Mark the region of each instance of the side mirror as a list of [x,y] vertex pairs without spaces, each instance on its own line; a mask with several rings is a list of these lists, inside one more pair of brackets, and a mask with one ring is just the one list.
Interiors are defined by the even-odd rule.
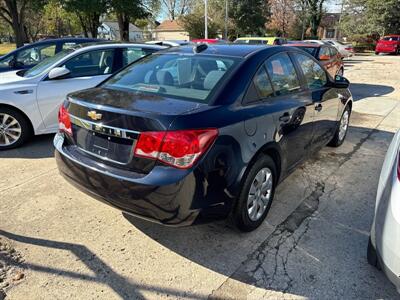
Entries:
[[52,80],[53,79],[61,79],[65,76],[69,74],[70,74],[70,70],[64,66],[62,67],[56,67],[50,70],[50,71],[48,74],[48,78]]
[[325,61],[330,60],[331,57],[328,55],[320,55],[319,58],[320,61]]
[[337,88],[348,88],[350,84],[349,80],[344,77],[340,75],[336,75],[334,81],[334,87]]

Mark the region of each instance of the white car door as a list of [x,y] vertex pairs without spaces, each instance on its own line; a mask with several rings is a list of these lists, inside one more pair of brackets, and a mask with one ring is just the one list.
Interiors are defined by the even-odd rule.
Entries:
[[37,92],[37,101],[47,132],[55,132],[58,127],[58,111],[59,107],[69,93],[95,86],[110,76],[112,72],[114,61],[114,49],[106,49],[102,50],[94,50],[79,54],[60,65],[66,67],[71,73],[64,78],[48,79],[47,75],[38,85]]

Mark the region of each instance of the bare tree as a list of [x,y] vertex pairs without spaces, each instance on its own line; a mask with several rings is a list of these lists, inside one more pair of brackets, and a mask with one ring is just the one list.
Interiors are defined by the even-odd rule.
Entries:
[[295,20],[296,17],[294,7],[295,7],[294,0],[270,0],[269,2],[271,13],[271,18],[268,26],[276,31],[280,35],[287,37],[289,29]]
[[167,11],[170,20],[175,20],[176,18],[189,12],[194,2],[193,0],[162,0],[162,3]]

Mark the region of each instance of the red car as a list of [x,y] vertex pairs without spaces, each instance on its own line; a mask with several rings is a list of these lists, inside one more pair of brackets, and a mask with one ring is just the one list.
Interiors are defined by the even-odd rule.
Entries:
[[194,43],[198,43],[215,44],[225,44],[226,42],[226,41],[219,39],[192,39],[191,41]]
[[337,75],[343,76],[344,72],[344,66],[342,58],[343,58],[336,48],[329,45],[320,44],[312,43],[299,42],[297,43],[293,43],[285,44],[284,46],[296,47],[303,50],[307,52],[313,56],[320,61],[322,65],[328,72],[333,78]]
[[389,35],[384,37],[378,41],[375,50],[375,54],[378,55],[381,53],[385,53],[400,54],[400,35]]

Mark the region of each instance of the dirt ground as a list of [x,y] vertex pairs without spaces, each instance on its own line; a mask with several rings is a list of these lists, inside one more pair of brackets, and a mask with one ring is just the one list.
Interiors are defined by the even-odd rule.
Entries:
[[366,254],[369,232],[373,217],[376,189],[384,156],[394,132],[400,128],[400,56],[356,56],[345,63],[345,76],[352,82],[351,89],[355,100],[349,133],[342,147],[335,149],[327,147],[313,156],[279,186],[272,209],[263,225],[254,232],[246,234],[237,231],[224,221],[183,228],[167,228],[130,217],[81,193],[64,181],[58,173],[53,156],[52,136],[37,137],[29,144],[19,149],[0,153],[0,298],[15,299],[218,299],[400,299],[395,289],[382,273],[367,264]]

